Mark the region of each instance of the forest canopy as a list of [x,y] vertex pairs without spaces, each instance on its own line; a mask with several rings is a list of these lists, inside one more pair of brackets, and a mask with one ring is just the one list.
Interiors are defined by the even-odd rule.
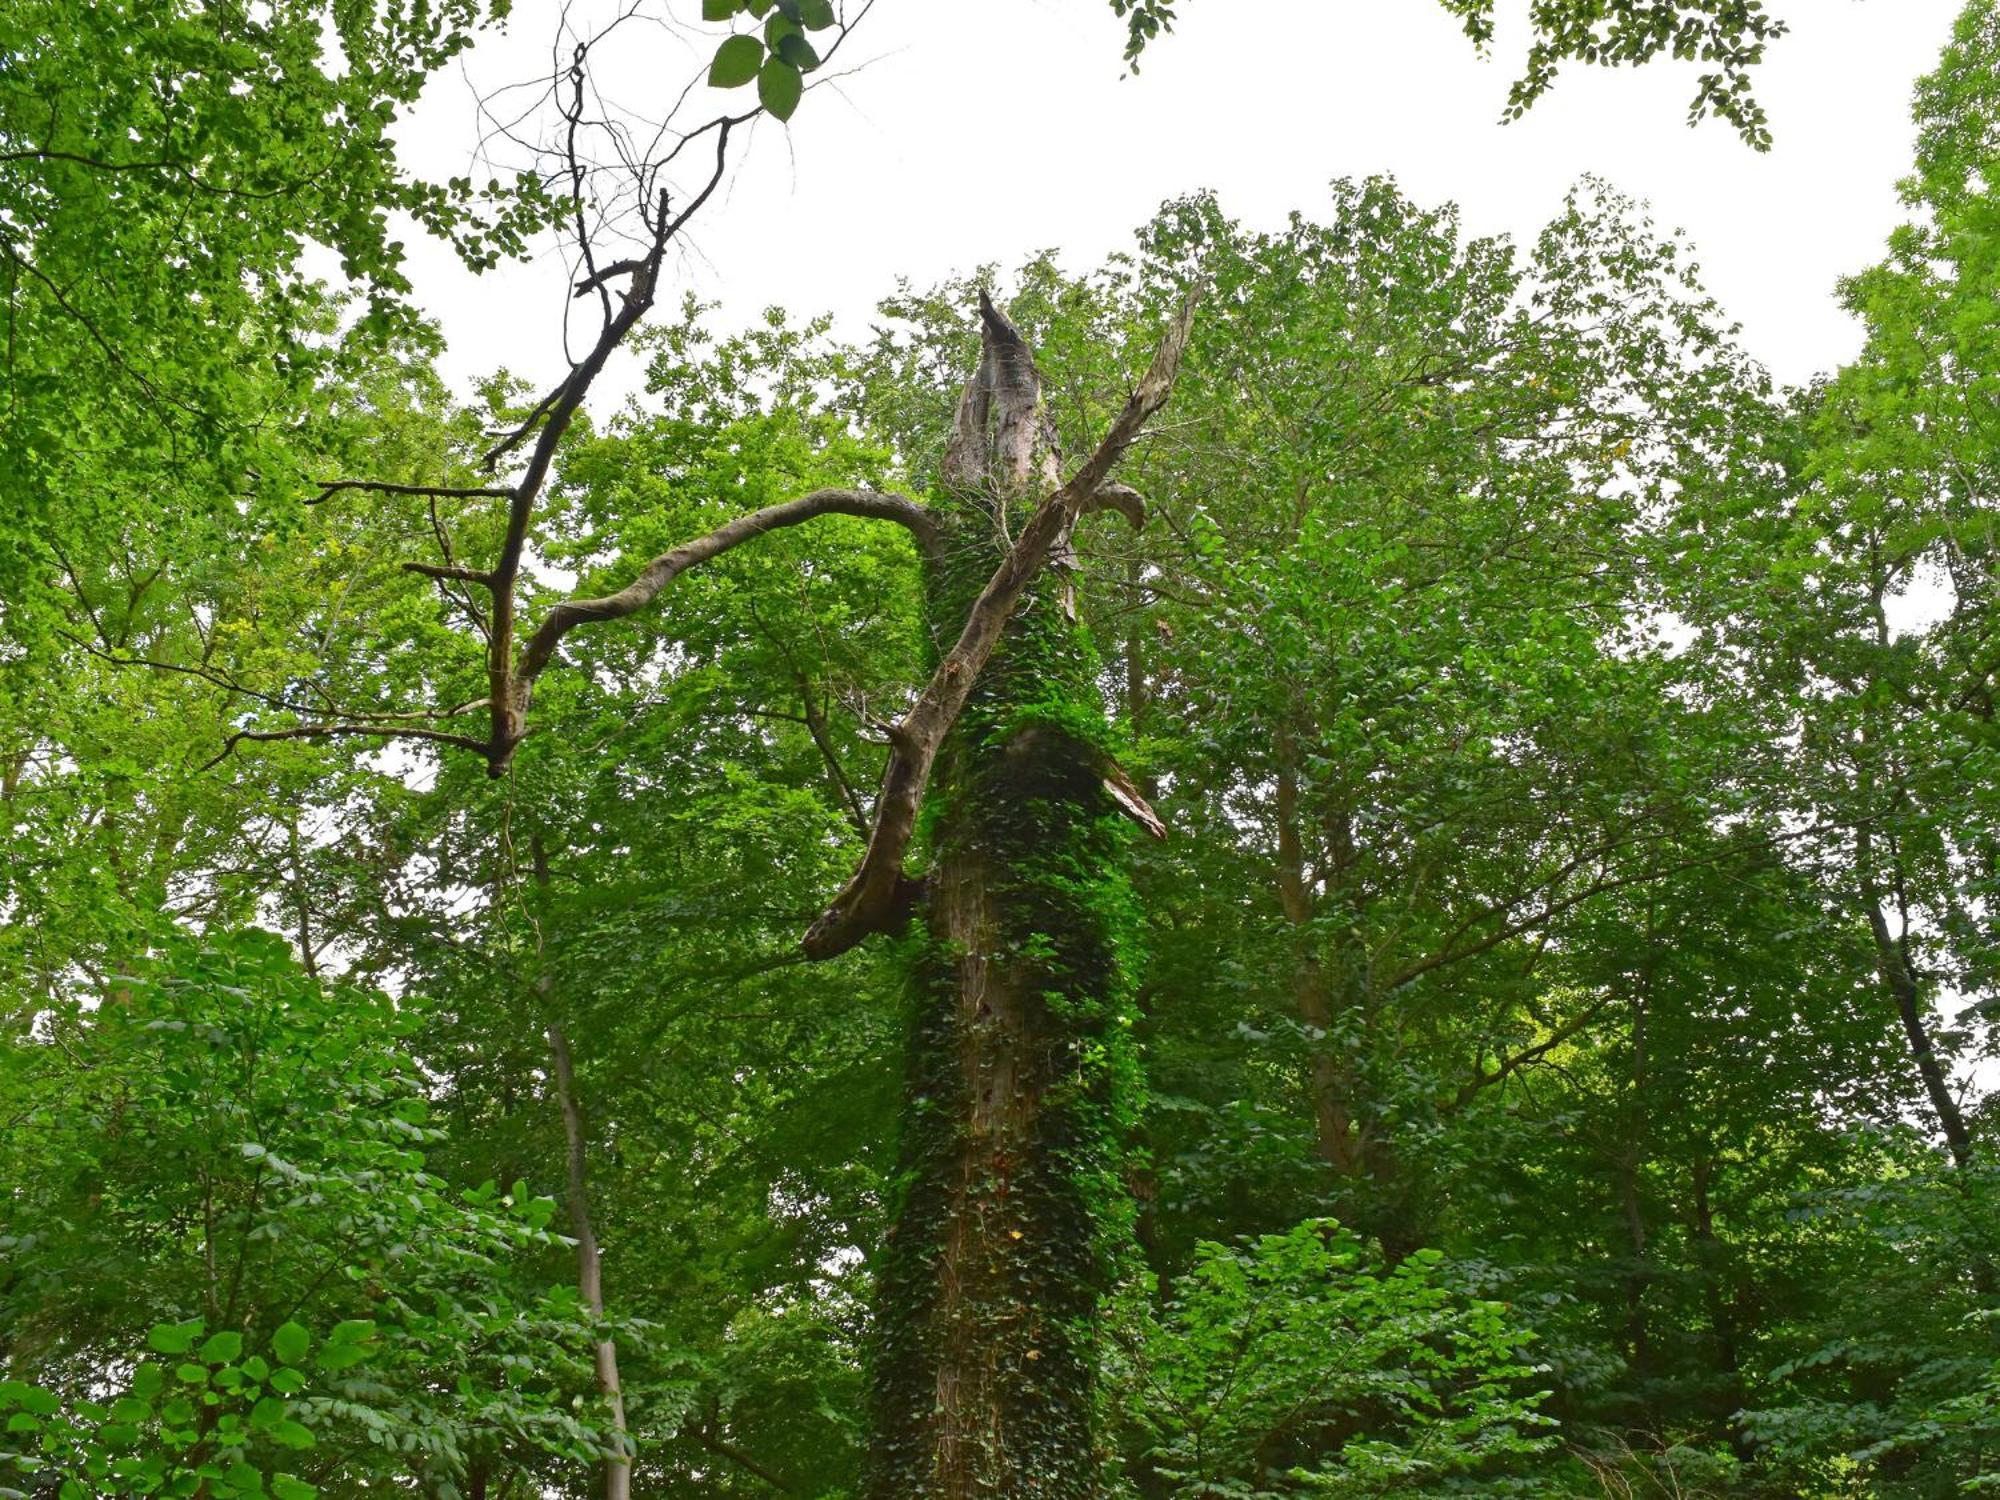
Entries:
[[[811,0],[650,0],[592,30],[539,6],[20,0],[0,13],[0,1123],[0,1496],[859,1497],[906,1500],[1483,1495],[1932,1499],[2000,1490],[1999,934],[2000,0],[1970,0],[1915,102],[1899,228],[1834,294],[1860,331],[1853,359],[1796,386],[1775,382],[1700,274],[1695,247],[1612,181],[1587,177],[1518,238],[1362,172],[1265,228],[1190,189],[1093,264],[1050,254],[885,284],[863,331],[774,297],[748,322],[676,280],[688,226],[737,211],[727,187],[759,120],[802,132],[870,7]],[[1755,71],[1785,26],[1757,3],[1535,0],[1509,117],[1582,65],[1696,64],[1700,115],[1768,146]],[[473,271],[561,255],[567,359],[456,390],[406,238],[434,237]],[[395,144],[426,88],[506,30],[560,41],[491,175],[424,179]],[[647,117],[598,82],[646,17],[686,43],[686,74]],[[1128,66],[1175,46],[1173,4],[1064,0],[1127,33]],[[1440,0],[1477,46],[1496,42],[1492,0]]]

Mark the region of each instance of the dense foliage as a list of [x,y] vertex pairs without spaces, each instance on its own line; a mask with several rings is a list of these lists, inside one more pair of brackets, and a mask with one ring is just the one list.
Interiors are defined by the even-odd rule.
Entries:
[[[476,189],[412,183],[381,146],[397,113],[490,16],[471,6],[18,5],[0,18],[0,262],[8,297],[0,530],[0,1495],[311,1496],[1803,1496],[1925,1500],[2000,1489],[2000,1173],[1991,1078],[2000,996],[1995,492],[2000,444],[2000,0],[1971,0],[1918,109],[1904,228],[1839,293],[1866,331],[1858,357],[1799,390],[1775,388],[1701,284],[1689,249],[1606,183],[1582,182],[1529,245],[1478,235],[1384,179],[1345,180],[1274,232],[1248,230],[1206,195],[1167,203],[1127,253],[1079,275],[1050,258],[886,294],[865,341],[777,310],[728,335],[697,302],[631,333],[644,390],[593,420],[498,373],[468,402],[446,392],[388,225],[409,212],[482,264],[583,202],[560,171]],[[1166,409],[1038,560],[938,748],[890,915],[865,941],[815,962],[799,941],[879,830],[919,698],[1055,485],[1104,439],[1192,289],[1201,306]],[[1716,49],[1714,108],[1757,133],[1740,77],[1774,27],[1758,5],[1541,7],[1524,106],[1556,63]],[[847,18],[809,0],[713,0],[701,68],[783,118]],[[500,735],[494,554],[515,548],[523,619],[590,604]],[[489,489],[494,430],[552,434],[534,482]],[[809,518],[729,522],[810,493],[837,499]],[[345,258],[340,290],[307,276],[311,246]],[[1128,4],[1136,50],[1171,8]],[[604,607],[664,571],[645,608]],[[1490,5],[1448,3],[1482,37]]]

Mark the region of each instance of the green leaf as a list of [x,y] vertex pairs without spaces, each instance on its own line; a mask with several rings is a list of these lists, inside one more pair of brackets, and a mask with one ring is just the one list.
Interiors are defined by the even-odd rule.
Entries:
[[191,1323],[154,1325],[149,1334],[148,1341],[149,1347],[155,1351],[166,1354],[186,1354],[193,1346],[194,1340],[201,1330],[201,1324],[197,1321]]
[[310,1430],[294,1419],[286,1418],[275,1423],[268,1429],[271,1439],[283,1446],[294,1449],[303,1449],[313,1447],[315,1440]]
[[758,70],[764,56],[764,46],[755,36],[737,35],[726,39],[717,50],[708,75],[709,85],[719,88],[733,88],[746,84],[759,75]]
[[60,1410],[61,1402],[54,1393],[19,1381],[0,1382],[0,1404],[17,1406],[26,1411],[42,1416],[52,1416]]
[[295,1321],[286,1321],[273,1333],[271,1343],[272,1351],[284,1365],[297,1365],[302,1363],[310,1350],[311,1338],[308,1330]]
[[727,21],[742,8],[742,0],[702,0],[702,17],[704,21],[713,22]]
[[778,56],[804,73],[819,66],[820,59],[816,51],[804,36],[796,33],[786,36],[778,45]]
[[278,1500],[312,1500],[318,1493],[316,1487],[287,1473],[278,1472],[270,1476],[270,1492]]
[[213,1365],[230,1364],[240,1357],[243,1344],[242,1333],[232,1330],[224,1330],[211,1336],[201,1346],[198,1357],[206,1363]]
[[795,111],[802,95],[803,83],[799,68],[775,56],[767,61],[757,75],[760,102],[771,115],[781,121],[787,121]]
[[837,19],[832,0],[801,0],[799,16],[801,23],[807,30],[824,30],[837,25]]

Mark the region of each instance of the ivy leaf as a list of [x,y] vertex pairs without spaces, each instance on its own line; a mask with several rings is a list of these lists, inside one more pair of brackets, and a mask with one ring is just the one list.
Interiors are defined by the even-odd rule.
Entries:
[[757,75],[760,101],[773,117],[786,122],[795,111],[802,95],[803,81],[799,68],[781,58],[773,57],[767,61]]
[[758,76],[759,65],[764,56],[764,46],[755,36],[737,35],[726,39],[717,50],[707,79],[711,86],[724,89],[742,86]]

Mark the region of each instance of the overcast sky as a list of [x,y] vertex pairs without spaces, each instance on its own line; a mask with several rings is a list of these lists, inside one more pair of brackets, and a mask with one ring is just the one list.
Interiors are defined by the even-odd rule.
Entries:
[[[1793,31],[1773,47],[1757,81],[1777,139],[1770,154],[1752,153],[1724,123],[1683,124],[1694,71],[1680,64],[1617,72],[1575,66],[1523,122],[1495,123],[1522,52],[1524,0],[1501,0],[1502,30],[1492,58],[1481,60],[1433,0],[1183,0],[1179,28],[1149,51],[1138,77],[1121,77],[1121,27],[1102,0],[880,0],[838,59],[842,76],[810,91],[789,127],[764,120],[676,266],[677,285],[722,303],[725,322],[744,322],[772,302],[801,313],[828,311],[857,335],[898,274],[920,282],[1053,247],[1076,269],[1124,246],[1164,198],[1213,188],[1231,214],[1259,228],[1324,206],[1328,180],[1387,171],[1419,202],[1457,201],[1470,231],[1532,235],[1580,174],[1596,172],[1693,237],[1708,286],[1743,326],[1746,345],[1783,380],[1800,381],[1853,353],[1857,329],[1835,304],[1835,279],[1875,259],[1899,214],[1893,186],[1909,165],[1911,88],[1945,43],[1959,0],[1773,0]],[[435,247],[412,246],[421,300],[443,320],[454,381],[504,365],[542,385],[558,373],[561,267],[552,260],[473,279]],[[440,79],[402,135],[406,158],[421,171],[464,171],[477,132],[466,81]],[[549,52],[551,0],[518,0],[508,37],[475,50],[466,72],[480,86],[528,75]],[[695,65],[686,44],[653,29],[620,37],[626,90],[677,89]]]

